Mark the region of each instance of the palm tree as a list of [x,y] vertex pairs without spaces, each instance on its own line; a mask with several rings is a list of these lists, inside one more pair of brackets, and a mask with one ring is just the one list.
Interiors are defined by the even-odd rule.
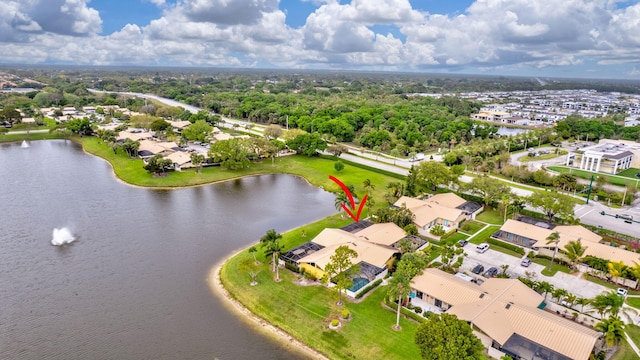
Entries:
[[601,331],[605,336],[607,347],[611,347],[616,344],[623,339],[624,335],[625,325],[619,317],[615,316],[611,316],[610,318],[604,319],[595,325],[595,329]]
[[364,189],[367,191],[367,194],[370,198],[370,195],[371,191],[375,190],[375,184],[371,183],[370,179],[366,178],[363,182]]
[[574,303],[581,306],[581,312],[584,312],[584,306],[590,304],[590,299],[584,298],[577,298]]
[[564,289],[560,288],[557,288],[553,290],[552,294],[552,298],[554,298],[556,299],[559,304],[565,296],[569,295],[568,291]]
[[621,261],[610,261],[607,265],[609,275],[613,276],[614,281],[617,285],[618,279],[623,276],[625,271],[626,271],[626,265]]
[[620,296],[614,291],[611,291],[598,295],[592,299],[591,298],[590,304],[594,309],[600,316],[601,318],[608,314],[611,316],[618,316],[623,307],[624,303],[624,298]]
[[349,200],[345,192],[340,192],[336,197],[334,204],[336,209],[337,209],[340,213],[343,209],[342,205],[349,206]]
[[503,209],[504,213],[504,217],[503,222],[506,222],[506,219],[509,208],[511,202],[511,198],[509,194],[503,194],[500,201],[500,205]]
[[545,298],[545,300],[547,299],[547,295],[548,293],[553,291],[554,290],[554,286],[546,281],[537,282],[534,290],[540,293],[542,293]]
[[584,255],[585,251],[586,251],[587,247],[582,246],[580,239],[576,241],[571,241],[564,247],[566,256],[571,261],[572,268],[576,268],[578,264]]
[[282,239],[282,235],[275,231],[275,229],[269,229],[264,236],[260,239],[260,243],[264,250],[265,256],[267,257],[271,256],[272,258],[273,270],[271,271],[276,273],[275,281],[280,281],[279,277],[278,264],[278,257],[280,253],[283,249],[283,246],[279,242],[280,239]]
[[546,244],[548,245],[553,243],[554,245],[554,250],[553,255],[551,261],[550,268],[552,268],[555,258],[557,253],[559,240],[560,238],[560,234],[556,231],[552,233],[546,238],[547,242]]

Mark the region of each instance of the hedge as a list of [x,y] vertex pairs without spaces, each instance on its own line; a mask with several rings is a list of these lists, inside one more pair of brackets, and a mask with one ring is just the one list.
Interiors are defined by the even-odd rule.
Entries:
[[379,279],[367,286],[359,292],[356,294],[355,298],[358,299],[360,298],[373,289],[379,285],[382,281],[382,279]]
[[525,250],[522,247],[505,242],[491,238],[489,238],[485,241],[490,244],[498,246],[504,248],[508,249],[517,253],[523,255],[525,254]]
[[[408,318],[410,318],[415,321],[421,323],[425,322],[426,318],[406,308],[401,306],[400,310],[401,314]],[[387,298],[389,297],[385,297],[385,304],[395,311],[397,311],[397,303],[392,301]]]

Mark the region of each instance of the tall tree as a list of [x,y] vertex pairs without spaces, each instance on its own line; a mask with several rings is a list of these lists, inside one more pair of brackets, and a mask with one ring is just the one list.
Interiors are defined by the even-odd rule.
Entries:
[[397,299],[397,312],[395,329],[400,329],[399,321],[400,317],[400,311],[403,301],[409,294],[411,290],[410,286],[412,279],[426,268],[428,263],[425,253],[415,252],[413,253],[405,253],[396,266],[396,270],[389,282],[389,286],[388,295],[392,298]]
[[417,184],[429,189],[431,191],[435,191],[440,186],[447,186],[452,183],[457,181],[457,178],[445,164],[433,161],[424,161],[417,166],[416,169],[417,174],[416,179]]
[[573,269],[575,269],[580,261],[583,257],[585,252],[588,247],[582,246],[580,239],[576,241],[571,241],[565,245],[564,250],[565,250],[565,254],[570,261]]
[[556,216],[558,216],[566,220],[573,218],[574,214],[574,202],[572,198],[556,192],[546,191],[547,192],[537,193],[527,198],[528,203],[532,206],[541,210],[550,221],[553,221]]
[[474,335],[470,325],[466,321],[460,320],[454,315],[446,313],[440,314],[432,314],[429,319],[419,326],[414,339],[420,350],[421,355],[423,360],[463,359],[467,360],[480,359],[484,359],[483,351],[484,347],[481,341]]
[[277,139],[281,136],[282,136],[283,132],[282,128],[278,125],[273,124],[268,126],[264,129],[263,134],[268,140],[273,140]]
[[275,229],[269,229],[260,239],[260,245],[264,248],[264,252],[267,257],[271,256],[272,272],[276,273],[275,281],[280,281],[279,274],[278,257],[283,248],[279,241],[282,239],[282,235],[275,231]]
[[371,196],[371,191],[375,190],[375,184],[372,183],[370,179],[369,180],[368,178],[363,181],[363,186],[369,197]]
[[505,195],[509,195],[511,191],[510,187],[493,178],[485,176],[474,177],[471,183],[467,184],[466,188],[473,193],[480,195],[483,199],[485,206],[489,206],[492,202],[497,201]]
[[218,141],[212,144],[209,150],[208,154],[215,162],[219,162],[224,168],[233,170],[247,168],[251,162],[248,158],[250,152],[247,144],[245,140],[240,138],[231,138],[233,139]]
[[211,132],[214,128],[204,120],[199,120],[182,130],[182,136],[192,141],[203,142]]
[[552,267],[558,250],[558,244],[560,239],[560,235],[559,232],[555,231],[550,234],[546,239],[546,244],[548,245],[553,244],[554,248],[552,257],[550,267]]
[[249,285],[254,286],[258,284],[257,280],[257,276],[260,271],[260,269],[257,265],[255,261],[254,261],[250,258],[244,258],[239,264],[240,269],[248,273],[251,279],[251,284]]
[[318,156],[318,150],[322,151],[327,148],[326,142],[317,134],[302,134],[295,137],[294,139],[287,141],[287,146],[292,150],[296,151],[296,153],[308,156]]
[[199,154],[199,153],[194,152],[190,154],[190,157],[192,165],[196,167],[196,172],[199,173],[201,172],[203,161],[204,163],[205,157],[203,154]]
[[356,275],[360,270],[359,264],[353,264],[352,259],[358,258],[358,253],[354,250],[345,245],[341,245],[335,250],[334,254],[330,256],[330,260],[324,269],[325,274],[322,280],[324,283],[332,282],[336,285],[333,288],[337,293],[338,300],[337,305],[342,305],[342,292],[347,289],[353,286],[353,282],[352,277]]

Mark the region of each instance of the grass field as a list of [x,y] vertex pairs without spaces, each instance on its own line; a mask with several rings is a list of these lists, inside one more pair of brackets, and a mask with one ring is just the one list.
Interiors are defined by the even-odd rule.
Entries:
[[371,194],[378,206],[384,205],[383,195],[386,191],[385,186],[390,182],[399,181],[392,177],[347,164],[340,173],[335,172],[333,160],[294,155],[276,158],[273,166],[270,159],[266,159],[259,163],[254,163],[248,168],[237,170],[226,170],[216,166],[203,168],[200,174],[191,169],[180,172],[169,172],[165,177],[154,177],[145,170],[141,159],[131,159],[121,150],[116,154],[99,139],[92,137],[78,139],[87,152],[103,158],[111,163],[117,176],[125,182],[139,186],[168,188],[201,185],[247,176],[276,173],[284,173],[296,175],[303,177],[312,184],[333,192],[338,192],[342,191],[338,185],[329,179],[329,175],[333,175],[347,185],[355,185],[356,193],[363,196],[365,192],[363,181],[368,178],[375,187]]
[[637,185],[640,181],[640,179],[636,178],[635,174],[639,172],[640,170],[636,169],[628,169],[622,172],[617,175],[606,175],[608,174],[590,172],[578,169],[565,167],[566,166],[549,166],[548,169],[554,171],[561,173],[570,173],[580,178],[587,179],[591,179],[591,175],[601,176],[607,179],[607,182],[611,184],[621,186],[625,186],[628,184],[633,184]]
[[495,209],[491,208],[486,208],[483,212],[476,216],[476,219],[490,224],[497,224],[501,225],[504,224],[504,215],[499,211]]
[[[627,342],[625,338],[619,345],[617,352],[609,360],[637,360],[638,356]],[[640,346],[640,327],[633,325],[627,325],[625,331],[630,337],[636,345]]]
[[491,225],[482,231],[470,237],[469,236],[469,241],[474,244],[479,244],[484,242],[488,239],[489,239],[491,235],[501,228],[497,225]]
[[[239,269],[239,263],[242,259],[250,256],[246,250],[227,261],[223,267],[221,273],[221,280],[230,293],[253,313],[258,314],[267,321],[333,359],[415,359],[420,358],[418,347],[413,343],[413,338],[419,324],[403,318],[400,322],[402,331],[394,331],[391,326],[395,324],[395,312],[384,308],[381,304],[387,289],[382,286],[368,294],[363,301],[356,303],[346,300],[344,306],[337,307],[334,293],[323,286],[300,286],[294,282],[298,275],[287,270],[281,270],[280,274],[282,281],[278,283],[273,281],[274,275],[269,271],[266,259],[260,255],[262,271],[258,274],[258,286],[249,286],[250,277]],[[337,225],[341,221],[335,220],[326,220],[297,229],[284,235],[284,242],[290,246],[307,241],[299,236],[304,229],[308,238],[313,237],[316,231],[330,225]],[[328,330],[330,319],[337,319],[343,307],[352,313],[352,320],[343,321],[340,330]],[[336,224],[327,223],[327,221],[337,221]]]

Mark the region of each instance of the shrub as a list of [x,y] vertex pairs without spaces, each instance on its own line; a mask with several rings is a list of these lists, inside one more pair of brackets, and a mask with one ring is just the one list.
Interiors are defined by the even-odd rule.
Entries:
[[489,244],[495,245],[500,247],[508,249],[517,253],[521,255],[525,255],[525,249],[521,247],[516,245],[505,242],[491,238],[490,238],[486,240]]
[[331,323],[332,327],[337,327],[339,325],[339,321],[338,319],[335,319],[331,320]]
[[436,236],[441,236],[445,234],[445,231],[441,225],[435,225],[430,229],[430,233]]
[[361,290],[361,291],[356,294],[355,298],[358,299],[360,298],[373,289],[379,285],[382,281],[382,279],[379,279],[374,282]]
[[343,309],[341,312],[341,317],[344,319],[348,319],[350,317],[350,313],[348,309]]
[[421,307],[417,306],[415,306],[414,309],[413,309],[416,314],[422,314],[423,311]]
[[304,272],[303,274],[305,279],[313,281],[316,281],[317,279],[313,274],[308,272]]
[[285,268],[298,273],[302,273],[300,268],[293,264],[288,262],[285,262]]

